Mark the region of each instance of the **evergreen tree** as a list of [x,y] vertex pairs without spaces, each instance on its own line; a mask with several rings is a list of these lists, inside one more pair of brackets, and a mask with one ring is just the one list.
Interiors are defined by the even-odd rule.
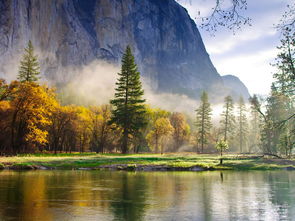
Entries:
[[281,44],[278,48],[280,53],[277,56],[275,65],[277,68],[277,72],[273,76],[275,80],[272,86],[272,92],[268,100],[268,111],[269,115],[274,120],[274,130],[273,143],[275,148],[279,147],[279,148],[286,156],[290,155],[295,143],[295,108],[294,104],[295,98],[295,31],[289,28],[286,28],[283,33],[283,36],[281,40]]
[[[270,130],[271,128],[271,142],[269,147],[268,147],[271,152],[273,153],[277,153],[279,149],[280,141],[281,134],[285,134],[286,129],[287,129],[286,125],[284,125],[280,126],[280,122],[281,122],[289,116],[288,110],[289,108],[290,101],[287,96],[286,96],[278,91],[274,85],[273,83],[271,90],[271,95],[267,98],[266,113],[267,118],[269,122],[267,128],[264,128],[264,130]],[[265,141],[266,138],[263,137]]]
[[248,125],[246,113],[246,108],[245,103],[243,97],[240,97],[238,104],[238,124],[239,126],[238,131],[239,145],[240,153],[244,152],[243,147],[246,145],[248,132]]
[[256,96],[258,95],[255,95],[249,99],[253,109],[257,111],[257,113],[259,113],[262,118],[261,131],[261,147],[263,152],[266,153],[271,154],[272,152],[270,146],[271,148],[272,135],[273,127],[273,123],[269,117],[269,115],[263,111],[262,110],[262,101]]
[[18,76],[18,80],[22,82],[34,82],[38,80],[39,79],[38,75],[40,74],[40,69],[38,60],[36,55],[34,55],[34,48],[31,41],[29,41],[28,44],[27,48],[24,49],[25,51],[23,55],[22,59],[20,62],[19,72]]
[[127,153],[129,142],[129,137],[136,135],[138,131],[146,125],[146,120],[145,115],[146,111],[144,105],[145,101],[142,97],[144,93],[141,83],[140,78],[140,74],[137,69],[137,65],[135,64],[134,57],[129,46],[128,45],[122,59],[122,63],[121,72],[117,74],[120,76],[116,83],[117,87],[116,89],[115,98],[110,102],[114,107],[111,118],[110,123],[114,123],[122,128],[123,133],[121,149],[122,153]]
[[224,136],[223,140],[226,142],[229,140],[229,135],[233,135],[235,124],[234,107],[233,100],[231,96],[227,96],[226,98],[225,96],[225,101],[224,110],[221,115],[221,122],[220,120],[221,126],[221,130]]
[[[266,111],[264,113],[262,110],[261,104],[255,94],[250,100],[250,101],[254,109],[262,116],[263,122],[261,128],[261,141],[262,149],[264,153],[273,154],[277,154],[281,148],[282,143],[285,143],[286,134],[289,130],[287,126],[289,124],[281,124],[282,120],[285,119],[288,114],[288,108],[290,101],[286,96],[278,92],[273,83],[270,96],[267,98],[265,107]],[[288,121],[291,122],[293,121]]]
[[[251,105],[250,125],[250,129],[249,138],[250,136],[249,143],[249,150],[250,154],[254,150],[258,151],[261,145],[260,139],[261,141],[261,135],[260,137],[261,131],[262,119],[260,114],[259,113],[255,108],[255,105],[254,107],[252,103]],[[255,94],[254,96],[256,96]],[[250,100],[251,102],[251,99]]]
[[286,30],[283,35],[283,37],[281,40],[281,46],[277,47],[279,49],[279,53],[277,56],[276,61],[277,62],[273,65],[277,67],[277,71],[273,76],[275,79],[274,86],[282,93],[289,96],[295,96],[295,32],[291,32],[291,30]]
[[204,147],[204,145],[208,143],[209,136],[210,134],[210,130],[212,126],[211,120],[212,110],[210,106],[210,104],[208,100],[208,96],[206,92],[204,91],[201,96],[201,103],[200,107],[196,110],[196,124],[198,136],[198,143],[202,144],[201,145],[201,150],[203,153]]

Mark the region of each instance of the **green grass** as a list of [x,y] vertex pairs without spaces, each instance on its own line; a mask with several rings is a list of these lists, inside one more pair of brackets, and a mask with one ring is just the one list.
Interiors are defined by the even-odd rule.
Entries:
[[200,167],[209,170],[268,170],[289,168],[295,168],[295,160],[268,159],[264,158],[259,158],[254,155],[245,155],[241,156],[230,154],[224,156],[222,165],[219,164],[220,155],[208,154],[182,153],[168,154],[130,154],[124,155],[116,154],[74,153],[71,154],[67,153],[60,153],[56,155],[49,153],[39,153],[37,154],[25,154],[12,157],[0,157],[0,167],[19,169],[29,169],[43,167],[55,169],[69,169],[90,168],[94,169],[104,165],[116,165],[120,166],[124,165],[127,169],[134,170],[138,165],[151,166],[165,166],[174,169],[185,169],[193,167]]

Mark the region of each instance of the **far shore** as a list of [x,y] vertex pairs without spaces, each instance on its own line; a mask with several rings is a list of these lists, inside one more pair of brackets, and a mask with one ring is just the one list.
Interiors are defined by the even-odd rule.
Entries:
[[97,170],[115,170],[138,171],[198,171],[221,170],[295,170],[295,159],[280,159],[275,157],[263,155],[243,154],[227,154],[222,157],[224,163],[220,164],[220,156],[216,154],[177,153],[155,154],[129,154],[125,155],[117,154],[74,153],[70,154],[63,153],[55,155],[47,153],[49,154],[29,154],[10,157],[0,157],[0,169],[19,170]]

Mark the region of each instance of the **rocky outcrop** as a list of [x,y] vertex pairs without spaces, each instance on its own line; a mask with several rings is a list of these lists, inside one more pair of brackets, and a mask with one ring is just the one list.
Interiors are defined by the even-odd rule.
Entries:
[[234,90],[228,90],[224,85],[223,80],[214,67],[204,46],[202,39],[194,21],[190,18],[186,10],[173,0],[49,0],[0,0],[0,76],[10,79],[17,70],[17,64],[20,55],[28,40],[32,40],[40,57],[42,72],[48,80],[54,83],[61,84],[69,82],[73,77],[74,72],[66,70],[86,65],[95,60],[103,60],[113,63],[119,63],[123,52],[127,45],[131,45],[133,49],[142,74],[146,82],[156,91],[160,91],[185,94],[195,98],[199,96],[200,91],[204,90],[209,91],[214,95],[222,95],[232,91],[239,91],[238,85]]

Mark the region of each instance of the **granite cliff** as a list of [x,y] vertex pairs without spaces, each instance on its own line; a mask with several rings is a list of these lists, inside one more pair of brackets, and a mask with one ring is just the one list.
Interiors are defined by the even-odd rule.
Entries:
[[241,94],[245,97],[250,96],[242,82],[236,81],[226,84],[213,65],[203,43],[202,39],[194,21],[190,18],[186,10],[174,0],[0,0],[0,76],[10,79],[16,72],[20,55],[28,40],[32,40],[40,59],[43,74],[45,78],[54,83],[60,85],[66,84],[75,76],[74,72],[67,71],[68,66],[73,70],[97,60],[102,60],[112,63],[118,64],[125,48],[128,44],[132,46],[141,73],[145,80],[155,91],[185,94],[193,98],[198,97],[201,90],[207,90],[213,95]]

